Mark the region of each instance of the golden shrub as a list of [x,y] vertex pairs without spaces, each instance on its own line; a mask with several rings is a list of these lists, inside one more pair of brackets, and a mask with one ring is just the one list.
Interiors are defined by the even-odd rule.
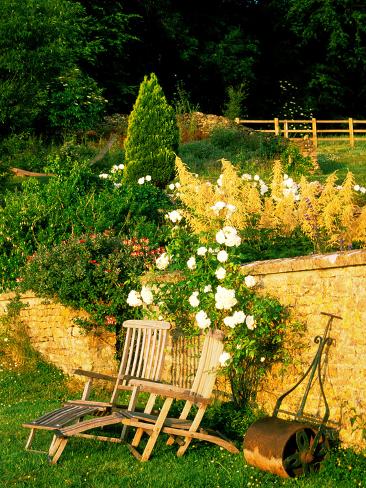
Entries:
[[181,160],[177,157],[176,164],[179,180],[181,185],[179,195],[184,206],[182,211],[193,231],[197,233],[215,231],[226,225],[231,225],[240,230],[250,227],[258,229],[271,229],[282,235],[289,235],[299,229],[313,241],[315,250],[320,251],[337,247],[343,248],[355,241],[366,243],[366,208],[360,209],[354,204],[354,176],[349,172],[341,188],[336,185],[337,175],[333,174],[328,177],[324,185],[317,182],[310,182],[303,176],[300,180],[298,193],[294,192],[291,188],[286,188],[281,162],[275,161],[273,167],[272,178],[269,184],[271,191],[261,196],[259,184],[252,180],[243,180],[229,160],[221,159],[222,172],[217,185],[202,181],[190,172]]

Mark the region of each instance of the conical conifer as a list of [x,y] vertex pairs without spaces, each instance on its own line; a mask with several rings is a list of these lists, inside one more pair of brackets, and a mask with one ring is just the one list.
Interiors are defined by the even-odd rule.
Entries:
[[127,181],[134,182],[147,175],[151,176],[153,183],[160,187],[165,187],[167,183],[175,177],[175,153],[178,149],[179,135],[174,109],[168,104],[162,89],[155,74],[151,73],[150,77],[146,76],[140,86],[138,95],[132,111],[129,115],[127,137],[125,143],[125,159],[126,165],[125,176]]

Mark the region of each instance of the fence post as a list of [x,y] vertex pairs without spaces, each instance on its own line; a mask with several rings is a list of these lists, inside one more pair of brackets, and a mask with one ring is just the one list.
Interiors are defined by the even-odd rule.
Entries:
[[316,147],[317,147],[317,129],[316,118],[312,118],[312,132],[313,146]]
[[279,119],[278,118],[274,118],[274,126],[275,134],[276,136],[280,135]]
[[288,138],[289,135],[288,130],[288,121],[286,120],[284,120],[284,137],[287,138]]
[[354,134],[353,119],[351,118],[348,119],[349,125],[349,130],[350,146],[353,147],[354,147],[354,142],[355,144],[354,138]]

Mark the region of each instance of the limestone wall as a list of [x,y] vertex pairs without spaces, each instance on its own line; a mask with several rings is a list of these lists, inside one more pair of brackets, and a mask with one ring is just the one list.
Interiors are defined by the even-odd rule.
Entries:
[[[116,339],[115,335],[104,331],[100,334],[87,334],[72,321],[74,317],[85,317],[85,314],[52,302],[48,302],[31,294],[24,294],[21,301],[29,305],[20,312],[21,320],[25,325],[32,344],[45,358],[63,370],[66,374],[71,374],[74,369],[79,368],[96,371],[107,374],[116,373],[117,365],[115,358],[115,347]],[[7,304],[13,295],[5,294],[0,297],[0,312],[5,313]]]
[[[263,383],[259,397],[259,401],[268,412],[272,411],[277,397],[297,381],[310,363],[318,346],[312,341],[317,334],[322,336],[328,319],[319,312],[327,312],[341,316],[342,320],[334,319],[330,335],[336,341],[329,349],[323,370],[325,392],[330,408],[330,418],[340,430],[340,438],[345,444],[366,447],[366,443],[362,436],[362,429],[366,429],[366,250],[355,251],[252,263],[243,267],[243,273],[257,276],[260,291],[275,297],[292,309],[292,315],[306,324],[305,335],[290,337],[288,348],[296,362],[289,367],[277,366]],[[308,413],[323,416],[324,410],[319,390],[314,386],[310,392],[306,409]],[[284,404],[284,408],[292,412],[297,411],[304,391],[298,390]]]
[[[330,408],[330,418],[334,426],[340,429],[340,438],[346,445],[366,447],[361,431],[366,427],[366,249],[333,254],[251,263],[243,267],[243,273],[258,276],[259,291],[278,298],[280,302],[290,307],[293,316],[307,325],[303,335],[292,335],[287,338],[289,352],[294,361],[290,366],[277,365],[263,383],[258,399],[261,404],[270,414],[277,398],[300,378],[312,359],[317,348],[312,339],[317,335],[322,335],[326,324],[326,317],[321,315],[321,310],[342,316],[342,320],[334,320],[330,336],[335,339],[335,344],[330,347],[323,372],[325,392]],[[81,313],[54,303],[48,303],[29,294],[21,299],[30,305],[21,311],[21,319],[25,324],[32,343],[46,358],[68,373],[77,367],[107,373],[116,373],[115,346],[116,337],[111,333],[85,335],[71,320]],[[199,345],[182,338],[167,346],[166,363],[163,379],[188,387],[193,376],[199,355]],[[306,412],[322,417],[324,411],[319,392],[314,385],[309,396]],[[293,394],[282,407],[291,411],[297,411],[303,393],[300,389]],[[10,297],[4,294],[0,299],[0,311],[5,310]]]

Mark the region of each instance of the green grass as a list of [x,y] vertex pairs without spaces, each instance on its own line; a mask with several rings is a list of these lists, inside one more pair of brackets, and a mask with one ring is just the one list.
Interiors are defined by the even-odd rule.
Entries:
[[[71,439],[58,464],[54,466],[49,465],[45,455],[25,451],[24,446],[29,430],[21,427],[22,422],[29,421],[56,407],[71,394],[67,390],[64,377],[58,370],[43,363],[38,363],[34,371],[20,372],[15,369],[0,371],[0,485],[6,487],[56,488],[61,487],[114,488],[142,487],[146,488],[195,487],[209,488],[220,487],[266,487],[270,486],[347,488],[348,487],[366,487],[366,458],[349,450],[334,451],[324,465],[321,471],[306,478],[285,480],[274,475],[257,470],[244,462],[242,454],[234,455],[207,443],[194,442],[183,458],[176,458],[174,447],[166,446],[164,442],[159,442],[150,461],[146,463],[139,463],[129,452],[126,446],[81,439]],[[33,447],[46,448],[50,439],[49,433],[40,432],[38,444]]]
[[366,141],[356,141],[355,145],[352,149],[347,141],[332,141],[330,137],[329,141],[319,141],[318,150],[318,160],[321,170],[319,179],[325,179],[326,176],[336,171],[338,176],[338,182],[341,183],[344,179],[348,171],[352,172],[355,178],[355,180],[359,185],[366,186]]
[[[269,178],[272,168],[273,160],[279,155],[275,153],[282,147],[275,140],[257,135],[251,136],[245,133],[239,136],[232,130],[222,129],[213,134],[209,139],[182,144],[179,149],[179,155],[188,166],[192,172],[197,173],[201,176],[213,181],[219,176],[221,169],[220,159],[224,158],[229,160],[239,168],[241,172],[247,172],[251,174],[257,173],[265,180]],[[351,171],[354,175],[356,183],[362,186],[366,186],[366,141],[356,141],[355,148],[350,148],[348,141],[337,141],[330,138],[326,141],[320,140],[317,152],[320,169],[310,176],[309,179],[324,182],[330,173],[337,172],[338,178],[338,185],[342,183],[348,171]]]

